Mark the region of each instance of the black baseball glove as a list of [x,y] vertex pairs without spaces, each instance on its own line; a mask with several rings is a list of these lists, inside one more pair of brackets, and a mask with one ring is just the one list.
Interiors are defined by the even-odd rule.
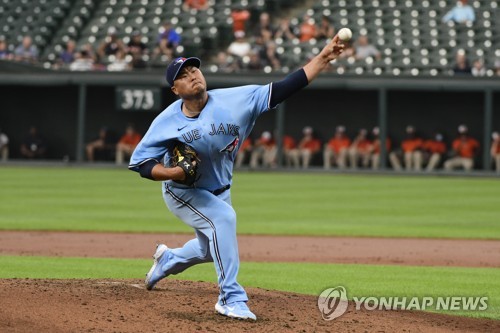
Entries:
[[172,163],[172,167],[178,166],[182,168],[186,175],[184,180],[176,182],[190,186],[194,184],[197,179],[197,167],[200,160],[197,155],[196,151],[190,146],[182,142],[178,142],[175,146],[173,150]]

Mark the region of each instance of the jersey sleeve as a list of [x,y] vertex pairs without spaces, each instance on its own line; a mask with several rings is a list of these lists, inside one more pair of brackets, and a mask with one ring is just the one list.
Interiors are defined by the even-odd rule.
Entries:
[[256,117],[265,112],[271,109],[270,100],[271,94],[272,84],[268,84],[262,86],[256,85],[252,85],[244,87],[243,88],[247,94],[247,99],[251,106],[251,111]]

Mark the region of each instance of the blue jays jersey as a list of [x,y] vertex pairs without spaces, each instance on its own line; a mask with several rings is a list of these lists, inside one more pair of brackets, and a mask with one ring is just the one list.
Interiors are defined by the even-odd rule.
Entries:
[[[169,166],[173,147],[176,141],[180,141],[190,145],[196,150],[201,161],[198,165],[197,173],[199,178],[195,184],[196,188],[202,188],[212,191],[231,184],[233,165],[236,154],[242,142],[247,138],[254,126],[256,120],[260,114],[270,109],[270,100],[272,84],[262,85],[252,85],[208,91],[208,100],[200,115],[196,118],[190,118],[185,116],[182,111],[182,100],[178,100],[166,108],[152,123],[146,134],[136,148],[132,155],[129,168],[135,171],[139,170],[140,165],[150,160],[162,161],[165,166]],[[179,186],[174,181],[167,181],[174,186]]]

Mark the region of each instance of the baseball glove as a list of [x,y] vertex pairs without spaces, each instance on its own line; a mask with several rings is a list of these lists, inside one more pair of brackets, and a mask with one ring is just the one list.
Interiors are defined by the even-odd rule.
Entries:
[[195,150],[190,146],[182,142],[178,142],[175,146],[173,150],[172,163],[172,167],[178,166],[182,168],[186,175],[184,180],[176,182],[190,186],[194,184],[197,179],[197,165],[200,161]]

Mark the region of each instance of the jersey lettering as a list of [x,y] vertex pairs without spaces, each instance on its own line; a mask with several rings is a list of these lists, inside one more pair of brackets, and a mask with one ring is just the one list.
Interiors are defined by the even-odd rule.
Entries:
[[198,129],[195,129],[188,132],[182,134],[182,136],[186,143],[190,143],[194,141],[194,140],[198,140],[202,137],[201,136]]
[[223,135],[239,136],[239,126],[232,124],[226,124],[226,126],[225,127],[223,123],[220,123],[217,127],[215,124],[211,124],[212,131],[209,133],[207,133],[211,136],[224,134]]

